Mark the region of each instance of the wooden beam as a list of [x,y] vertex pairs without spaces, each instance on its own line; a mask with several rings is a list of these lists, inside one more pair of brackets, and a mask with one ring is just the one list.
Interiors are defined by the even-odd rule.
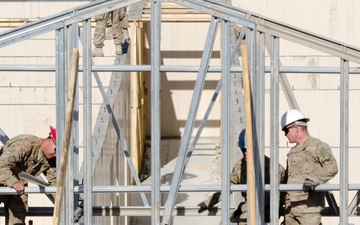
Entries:
[[65,178],[68,167],[69,150],[71,130],[72,129],[73,115],[76,89],[76,85],[78,72],[78,66],[79,56],[78,49],[73,49],[72,54],[72,65],[70,74],[69,79],[69,83],[67,99],[66,113],[65,118],[64,137],[62,143],[63,148],[61,154],[58,176],[57,185],[57,190],[55,200],[55,205],[53,215],[53,225],[58,225],[60,224],[64,191]]
[[241,45],[243,76],[243,83],[244,91],[245,107],[246,131],[247,165],[247,183],[248,187],[247,194],[248,203],[247,205],[249,213],[249,219],[248,224],[252,225],[256,225],[256,208],[255,203],[256,205],[255,196],[255,180],[254,157],[253,149],[252,126],[252,107],[250,79],[248,70],[248,66],[247,49],[245,44]]

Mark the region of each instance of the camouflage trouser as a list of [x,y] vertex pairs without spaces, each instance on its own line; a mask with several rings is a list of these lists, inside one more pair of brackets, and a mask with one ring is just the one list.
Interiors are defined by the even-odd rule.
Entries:
[[241,202],[238,206],[238,207],[233,213],[230,218],[230,222],[234,223],[238,223],[240,225],[247,225],[247,206],[246,202]]
[[[245,202],[241,202],[238,206],[238,208],[234,211],[230,217],[230,222],[234,223],[238,223],[240,225],[247,225],[247,203]],[[221,201],[221,195],[218,191],[217,193],[215,193],[206,200],[204,202],[208,207],[212,207],[216,204]]]
[[1,195],[0,198],[0,202],[4,203],[5,216],[6,220],[5,224],[8,225],[25,225],[25,218],[28,212],[28,199],[27,195],[23,194],[21,195]]
[[305,202],[305,204],[295,204],[287,202],[286,204],[285,213],[285,225],[305,225],[309,224],[314,225],[321,225],[321,215],[320,213],[322,208],[321,206],[315,207],[308,207]]
[[215,193],[206,200],[204,202],[208,207],[212,207],[220,201],[221,201],[221,193],[219,192],[217,192]]
[[98,15],[95,17],[96,25],[94,33],[94,38],[93,43],[95,47],[103,47],[106,34],[106,29],[108,24],[108,20],[111,19],[111,25],[113,29],[113,33],[114,43],[116,45],[125,43],[125,41],[129,39],[128,29],[129,25],[128,20],[126,14],[126,7],[124,7],[104,14]]

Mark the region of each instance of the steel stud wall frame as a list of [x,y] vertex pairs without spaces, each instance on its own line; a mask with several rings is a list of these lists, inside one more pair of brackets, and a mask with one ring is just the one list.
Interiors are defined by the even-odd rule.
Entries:
[[[189,158],[189,145],[206,75],[211,72],[221,72],[222,106],[222,149],[229,149],[230,117],[230,103],[229,98],[231,73],[241,72],[243,68],[230,64],[233,56],[230,46],[230,23],[235,23],[242,27],[242,32],[235,46],[246,43],[248,53],[249,71],[251,76],[254,119],[254,142],[257,149],[264,149],[265,143],[265,81],[270,74],[270,127],[271,185],[264,185],[263,180],[257,180],[256,189],[261,191],[257,193],[258,202],[262,202],[264,190],[271,192],[271,224],[279,224],[278,203],[279,191],[294,190],[301,190],[301,185],[280,185],[276,184],[279,159],[279,105],[280,85],[290,108],[299,108],[285,73],[299,73],[308,72],[340,74],[341,81],[339,86],[341,98],[340,105],[340,184],[322,184],[316,189],[321,190],[340,191],[340,224],[349,225],[348,190],[360,190],[359,185],[349,183],[348,156],[349,148],[348,138],[349,128],[349,74],[360,74],[359,68],[350,68],[349,63],[360,64],[360,49],[293,27],[217,1],[201,0],[178,0],[173,2],[212,16],[204,49],[199,67],[181,66],[175,67],[161,64],[160,46],[161,40],[161,9],[162,1],[151,0],[151,61],[150,65],[93,66],[91,56],[91,32],[90,19],[96,15],[141,2],[140,0],[98,0],[38,21],[4,32],[0,34],[0,47],[8,46],[50,31],[56,31],[56,67],[42,66],[37,67],[25,66],[10,66],[0,65],[0,71],[41,71],[56,70],[56,112],[58,135],[63,133],[63,123],[65,119],[66,79],[71,49],[76,48],[82,43],[83,66],[78,69],[83,72],[83,96],[76,96],[83,99],[84,107],[83,123],[84,157],[83,183],[75,182],[79,177],[75,164],[70,164],[70,175],[67,192],[84,194],[84,223],[91,225],[98,209],[92,202],[92,194],[97,193],[126,193],[130,192],[151,193],[151,204],[144,199],[144,205],[137,208],[124,206],[118,214],[115,210],[113,216],[147,215],[151,211],[151,225],[170,225],[177,206],[174,204],[178,192],[221,191],[223,195],[221,210],[222,224],[229,224],[230,191],[249,191],[245,185],[229,186],[229,168],[225,166],[222,172],[222,186],[179,186],[180,181]],[[99,71],[144,71],[151,73],[151,142],[152,150],[151,187],[142,187],[135,172],[131,171],[137,185],[131,186],[111,186],[99,187],[92,184],[93,169],[92,160],[92,104],[91,77]],[[182,138],[173,178],[170,186],[162,186],[160,182],[160,168],[161,134],[160,125],[161,111],[160,92],[161,88],[160,77],[161,72],[172,71],[196,71],[198,74],[185,127],[185,132]],[[339,59],[339,67],[310,68],[306,67],[283,67],[280,58],[279,46],[282,40],[293,42],[328,54]],[[209,67],[213,44],[220,24],[222,42],[221,67]],[[67,195],[64,206],[72,205],[71,209],[63,208],[62,224],[74,224],[74,206],[77,202],[76,195]],[[73,136],[73,147],[79,148],[79,121],[74,121]],[[259,163],[255,165],[255,173],[259,175],[264,173],[261,166],[264,161],[264,151],[258,151]],[[112,120],[121,144],[126,146],[117,122]],[[222,161],[223,165],[229,165],[229,150],[224,150]],[[160,192],[169,192],[166,204],[162,206],[160,200]],[[62,149],[62,134],[57,139],[58,151]],[[263,215],[265,209],[257,204],[259,214]],[[55,193],[55,188],[44,188],[47,193]],[[270,64],[266,65],[265,59],[266,51],[270,59]],[[132,169],[132,162],[127,152],[127,163]],[[29,188],[27,193],[39,193],[39,190]],[[1,193],[15,193],[11,190],[4,188]],[[196,214],[195,208],[188,208],[190,213]],[[109,107],[109,115],[113,111]],[[83,28],[78,28],[81,22]],[[263,224],[258,219],[257,224]],[[79,157],[73,154],[73,158]],[[192,144],[196,143],[196,138]]]

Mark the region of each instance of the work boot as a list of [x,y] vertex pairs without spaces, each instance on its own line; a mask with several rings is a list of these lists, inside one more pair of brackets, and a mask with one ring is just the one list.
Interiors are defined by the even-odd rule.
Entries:
[[95,57],[103,57],[104,56],[103,49],[100,47],[96,47],[92,52],[92,56]]
[[123,54],[122,45],[118,44],[116,45],[115,46],[115,51],[116,49],[115,54],[118,55],[122,55]]

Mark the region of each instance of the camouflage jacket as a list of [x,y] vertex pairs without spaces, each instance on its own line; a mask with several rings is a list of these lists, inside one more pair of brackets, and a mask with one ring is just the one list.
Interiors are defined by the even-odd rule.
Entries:
[[56,184],[56,159],[48,160],[40,151],[40,146],[44,139],[31,135],[19,135],[9,140],[3,147],[2,149],[2,154],[0,157],[0,184],[10,187],[16,182],[20,181],[18,174],[23,171],[36,176],[40,175],[42,173],[45,175],[50,185],[55,186]]
[[[236,184],[247,184],[247,164],[246,160],[243,158],[236,162],[230,175],[230,183],[235,185]],[[216,204],[220,201],[221,201],[221,192],[216,192],[206,200],[203,202],[208,206],[212,206]],[[266,184],[270,184],[270,158],[267,156],[265,156],[265,182]],[[285,171],[284,167],[280,164],[279,165],[278,175],[279,179],[279,183],[284,183],[285,181]],[[265,194],[265,205],[266,209],[270,209],[270,193],[267,191]],[[284,193],[282,193],[281,192],[279,202],[280,200],[280,205],[282,205],[284,201]],[[245,199],[246,201],[246,191],[245,191],[241,193],[242,195]],[[268,213],[271,210],[267,210]]]
[[[323,142],[318,139],[309,136],[305,142],[301,145],[297,145],[292,148],[287,155],[288,156],[286,174],[287,184],[303,184],[305,179],[307,178],[315,182],[316,185],[323,184],[325,183],[336,175],[338,171],[337,163],[332,153],[331,149],[329,145]],[[301,191],[289,191],[286,197],[286,199],[292,202],[304,201],[308,199],[323,199],[323,192],[312,192],[308,193]]]
[[[230,180],[231,184],[247,184],[247,165],[246,161],[243,157],[241,160],[237,161],[233,168],[232,172],[230,176]],[[270,159],[269,157],[265,155],[265,184],[270,184]],[[284,167],[280,164],[279,163],[278,176],[279,181],[278,179],[279,184],[285,182],[285,171]],[[270,199],[269,192],[266,192],[266,202],[271,200]],[[246,197],[246,192],[242,192],[243,197],[247,198]]]

